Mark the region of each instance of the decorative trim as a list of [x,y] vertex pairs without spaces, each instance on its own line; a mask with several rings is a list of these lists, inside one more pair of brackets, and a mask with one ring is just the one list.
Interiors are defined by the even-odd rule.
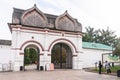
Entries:
[[45,54],[42,53],[40,54],[39,55],[39,56],[43,56]]
[[57,29],[58,25],[58,21],[62,18],[65,17],[65,16],[73,22],[75,28],[76,24],[76,21],[73,19],[75,18],[73,18],[69,15],[67,11],[65,11],[62,15],[58,16],[56,20],[55,21],[55,25]]
[[19,53],[20,55],[24,55],[24,53]]
[[48,49],[49,52],[50,50],[50,49],[53,44],[54,43],[60,40],[63,40],[69,42],[74,48],[77,54],[77,50],[74,44],[69,40],[64,38],[59,38],[61,39],[57,39],[53,41],[50,45]]
[[[61,32],[64,32],[64,34],[77,35],[81,35],[82,37],[82,32],[79,32],[67,31],[55,29],[56,30],[52,29],[48,29],[44,28],[32,27],[33,26],[29,27],[26,27],[29,25],[20,25],[23,27],[19,27],[15,26],[11,28],[20,28],[21,30],[19,31],[22,31],[22,29],[27,30],[39,31],[44,32],[46,31],[56,33],[60,33],[61,35]],[[16,31],[16,30],[12,30],[15,31]],[[17,30],[17,31],[18,31],[19,30]],[[35,33],[36,33],[36,32],[35,31]]]
[[51,54],[47,54],[47,56],[51,56]]
[[[71,34],[69,35],[65,35],[64,33],[65,38],[66,37],[79,38],[77,36],[79,34],[75,33],[77,34],[67,33],[65,34]],[[29,33],[42,34],[46,34],[44,33],[36,32],[24,31],[21,30],[21,32],[25,33]],[[56,34],[48,33],[48,35],[58,36],[62,36],[62,35],[59,31],[59,34]],[[40,30],[41,32],[45,32],[46,31]],[[53,33],[57,33],[58,32],[54,32],[53,30]],[[70,36],[72,35],[76,35],[76,36]],[[12,30],[15,31],[19,31],[17,30]],[[48,31],[51,32],[52,32],[52,31]]]
[[21,18],[23,24],[23,20],[25,16],[33,11],[36,11],[41,17],[42,15],[43,20],[44,18],[45,23],[44,27],[46,27],[48,23],[47,20],[47,19],[43,12],[38,9],[36,5],[33,6],[33,7],[29,9],[24,12]]
[[41,47],[42,51],[44,51],[44,49],[42,45],[38,42],[33,40],[30,40],[25,42],[21,45],[20,50],[22,50],[23,46],[28,43],[33,42],[37,44]]
[[72,57],[77,57],[77,55],[72,55]]
[[11,50],[20,50],[20,48],[11,48]]

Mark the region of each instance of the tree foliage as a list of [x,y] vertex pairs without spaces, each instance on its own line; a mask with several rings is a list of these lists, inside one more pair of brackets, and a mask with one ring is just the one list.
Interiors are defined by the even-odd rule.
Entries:
[[[115,37],[118,37],[114,34],[115,32],[109,29],[109,26],[105,31],[104,29],[100,29],[96,30],[93,28],[89,26],[90,27],[86,27],[86,32],[84,36],[83,37],[83,41],[88,42],[92,42],[105,44],[111,46],[112,44],[112,47],[114,43],[115,44],[117,42],[117,38]],[[114,45],[114,46],[115,46],[116,45]]]
[[111,30],[110,31],[108,26],[107,30],[101,29],[103,30],[99,30],[100,35],[99,36],[99,40],[100,38],[99,43],[102,43],[107,45],[112,46],[113,46],[114,42],[115,44],[116,39],[116,35],[114,34],[115,32]]
[[36,63],[34,62],[37,61],[38,57],[38,54],[36,50],[32,48],[28,48],[28,50],[26,47],[24,57],[24,61],[25,65]]
[[114,52],[113,50],[114,55],[116,55],[120,56],[120,37],[118,37],[116,36],[114,31],[110,30],[109,27],[105,30],[104,29],[100,29],[96,30],[93,28],[89,26],[90,27],[86,27],[86,32],[84,36],[83,37],[83,41],[88,42],[92,42],[105,44],[110,46],[114,47]]
[[25,65],[30,64],[29,51],[28,49],[25,49],[24,59],[24,63]]
[[117,38],[115,46],[116,45],[117,45],[114,50],[113,53],[114,55],[118,55],[120,59],[120,38]]
[[85,37],[84,35],[83,40],[84,41],[89,42],[87,41],[92,42],[94,41],[94,36],[95,32],[93,27],[92,29],[90,26],[85,28],[86,30]]

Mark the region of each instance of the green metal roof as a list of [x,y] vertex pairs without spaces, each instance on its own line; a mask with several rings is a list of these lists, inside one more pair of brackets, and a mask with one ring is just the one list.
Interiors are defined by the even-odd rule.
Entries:
[[112,47],[110,46],[106,46],[108,45],[98,43],[88,42],[82,42],[82,47],[85,48],[94,49],[107,50],[112,50]]

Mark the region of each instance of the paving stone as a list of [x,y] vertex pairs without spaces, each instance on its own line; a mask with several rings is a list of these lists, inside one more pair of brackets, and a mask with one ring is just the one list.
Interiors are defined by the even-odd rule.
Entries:
[[83,70],[55,70],[53,71],[29,71],[13,72],[1,72],[0,75],[0,80],[120,80],[120,77],[110,75],[100,74],[96,73],[86,72]]

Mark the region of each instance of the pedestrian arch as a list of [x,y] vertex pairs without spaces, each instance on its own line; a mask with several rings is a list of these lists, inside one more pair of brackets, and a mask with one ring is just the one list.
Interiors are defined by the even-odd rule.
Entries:
[[23,61],[22,59],[23,63],[22,61],[23,69],[21,70],[36,70],[34,69],[39,70],[40,60],[40,52],[42,52],[44,50],[42,46],[39,42],[32,40],[31,40],[24,42],[21,46],[20,48],[21,52],[22,54],[23,52]]
[[25,42],[21,45],[20,49],[22,54],[23,52],[24,54],[24,49],[29,45],[33,45],[37,46],[40,51],[44,51],[44,49],[42,45],[38,42],[33,40],[30,40]]

